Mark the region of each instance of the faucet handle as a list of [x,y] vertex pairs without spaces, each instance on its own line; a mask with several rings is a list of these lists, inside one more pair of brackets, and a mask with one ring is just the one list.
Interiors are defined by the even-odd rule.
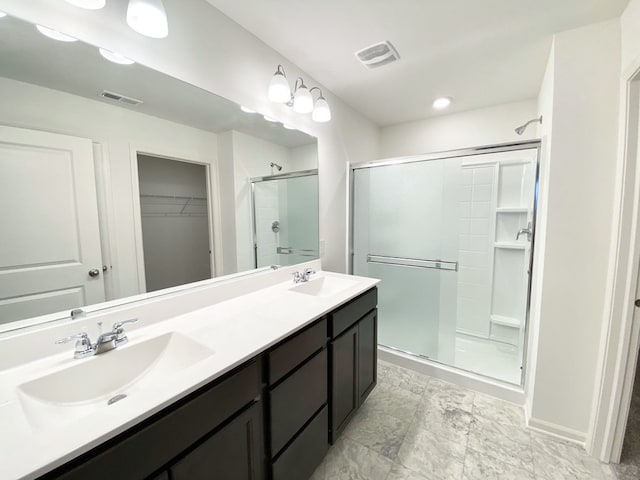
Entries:
[[88,355],[93,353],[94,347],[91,343],[89,336],[86,332],[82,331],[77,334],[60,339],[55,341],[55,344],[65,344],[73,340],[77,340],[75,345],[74,358],[82,358]]
[[134,323],[138,321],[138,318],[134,318],[126,320],[122,321],[116,322],[113,324],[112,330],[115,331],[122,329],[122,328],[125,324]]
[[77,344],[79,343],[82,345],[90,345],[91,342],[87,333],[83,331],[83,332],[56,340],[54,343],[57,344],[65,344],[74,340],[78,340]]
[[310,268],[305,268],[303,271],[303,275],[311,275],[316,273],[316,271],[314,269]]

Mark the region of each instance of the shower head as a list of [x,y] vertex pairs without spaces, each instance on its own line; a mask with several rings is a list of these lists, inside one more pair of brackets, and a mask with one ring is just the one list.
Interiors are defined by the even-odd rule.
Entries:
[[533,119],[527,122],[523,125],[515,129],[515,131],[518,135],[522,135],[528,126],[532,123],[538,122],[542,125],[543,118],[542,114],[539,118]]
[[277,164],[273,162],[270,163],[270,167],[274,168],[273,167],[277,168],[278,171],[281,171],[283,167],[282,166]]

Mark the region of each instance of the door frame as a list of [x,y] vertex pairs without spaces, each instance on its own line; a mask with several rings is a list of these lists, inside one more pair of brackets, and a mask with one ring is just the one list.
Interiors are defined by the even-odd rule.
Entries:
[[217,168],[217,161],[215,157],[207,158],[193,151],[178,150],[145,145],[131,145],[130,147],[130,158],[133,213],[135,244],[136,266],[139,293],[146,293],[146,285],[142,229],[138,164],[138,155],[146,155],[186,163],[190,163],[204,166],[206,170],[207,207],[208,211],[210,260],[211,279],[223,273],[215,269],[222,267],[221,235],[219,185],[219,180]]
[[[540,167],[542,140],[538,139],[465,148],[408,156],[404,156],[352,164],[347,162],[347,186],[348,192],[346,249],[347,255],[347,272],[353,275],[354,239],[354,170],[376,167],[471,156],[477,155],[501,153],[521,150],[536,149],[535,183],[531,233],[530,251],[528,263],[529,269],[526,304],[524,336],[524,342],[522,346],[522,373],[519,388],[524,388],[528,381],[529,370],[527,366],[529,362],[529,342],[531,326],[531,301],[534,271],[533,267],[536,236],[536,227],[539,197]],[[422,361],[426,361],[435,366],[442,366],[459,370],[455,367],[443,364],[418,356]],[[417,358],[415,354],[395,349],[414,358]],[[485,377],[491,381],[496,381],[496,379]],[[504,383],[512,387],[513,384]]]
[[608,287],[603,322],[599,355],[600,368],[596,373],[596,385],[589,433],[586,446],[589,453],[604,462],[619,463],[625,435],[640,344],[640,312],[636,312],[634,302],[640,282],[640,121],[640,56],[623,72],[620,98],[619,145],[616,170],[616,189],[614,201]]

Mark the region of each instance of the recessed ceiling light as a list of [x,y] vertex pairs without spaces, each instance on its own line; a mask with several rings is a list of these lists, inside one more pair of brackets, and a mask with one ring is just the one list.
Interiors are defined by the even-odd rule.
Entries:
[[285,129],[292,130],[296,130],[296,128],[292,126],[287,124],[283,124],[283,126]]
[[86,9],[97,10],[102,8],[106,5],[106,0],[65,0],[69,3],[75,6]]
[[451,103],[452,99],[449,97],[442,97],[435,99],[433,102],[433,108],[439,110],[441,110],[447,108]]
[[264,119],[270,122],[278,122],[278,120],[274,118],[267,115],[263,115]]
[[0,11],[0,18],[2,18],[8,15],[4,12]]
[[45,27],[41,25],[36,25],[37,30],[44,35],[52,39],[65,42],[74,42],[78,40],[73,37],[64,34],[55,30]]
[[240,108],[243,112],[250,113],[256,113],[256,111],[242,105],[241,104]]
[[135,63],[134,61],[118,53],[107,50],[103,48],[99,48],[100,54],[106,59],[114,63],[124,65],[130,65]]

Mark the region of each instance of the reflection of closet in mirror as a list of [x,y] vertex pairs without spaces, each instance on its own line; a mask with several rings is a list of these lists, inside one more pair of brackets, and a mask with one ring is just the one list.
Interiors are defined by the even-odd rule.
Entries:
[[252,200],[254,239],[254,255],[256,268],[272,265],[292,265],[318,257],[318,184],[317,169],[286,174],[252,178]]
[[206,279],[211,277],[210,225],[208,211],[207,180],[207,167],[202,165],[138,154],[138,176],[139,180],[141,221],[146,285],[146,291],[152,291]]

